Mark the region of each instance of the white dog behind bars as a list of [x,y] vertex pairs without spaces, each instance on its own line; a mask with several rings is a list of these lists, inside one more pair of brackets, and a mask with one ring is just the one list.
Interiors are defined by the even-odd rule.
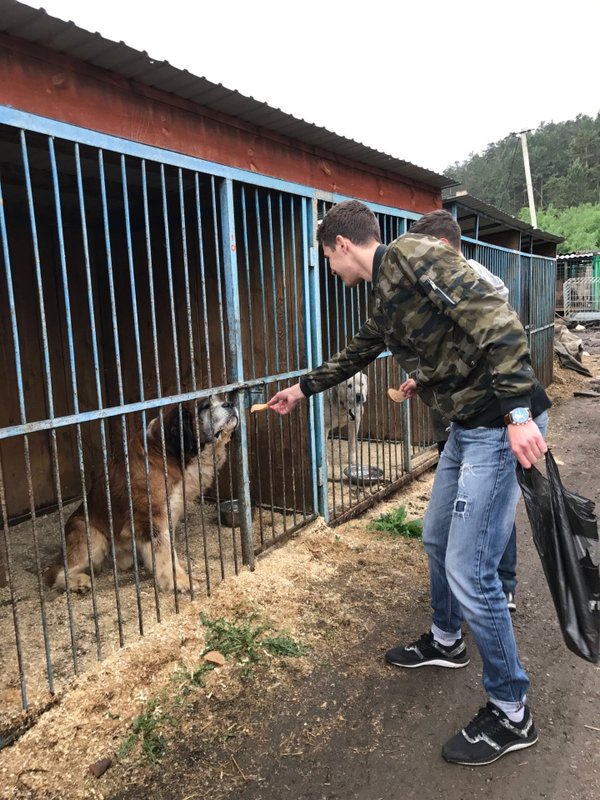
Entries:
[[358,434],[360,430],[365,405],[368,395],[368,378],[364,373],[358,372],[349,379],[333,387],[324,399],[325,427],[326,439],[332,429],[341,429],[347,427],[348,433],[348,460],[351,465],[355,463]]

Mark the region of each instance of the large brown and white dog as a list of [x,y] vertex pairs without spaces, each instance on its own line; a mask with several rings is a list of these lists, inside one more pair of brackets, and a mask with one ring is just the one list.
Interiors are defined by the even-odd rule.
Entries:
[[368,378],[364,373],[358,372],[349,379],[333,387],[324,399],[325,427],[326,439],[332,429],[348,428],[348,456],[350,464],[355,464],[355,459],[358,433],[361,425],[364,408],[368,395]]
[[[232,403],[210,398],[185,403],[171,408],[162,413],[166,456],[166,471],[164,460],[159,416],[153,419],[146,429],[149,488],[148,494],[142,432],[134,433],[128,444],[131,497],[136,545],[138,557],[150,572],[153,568],[153,550],[156,582],[162,591],[173,591],[176,581],[177,591],[189,591],[189,578],[174,552],[175,580],[171,553],[169,515],[173,532],[183,513],[184,506],[209,489],[226,459],[226,446],[239,422],[238,412]],[[112,516],[117,566],[123,570],[133,565],[132,538],[129,499],[125,463],[123,457],[113,459],[109,465],[110,505]],[[65,531],[69,587],[77,591],[85,591],[91,588],[83,502],[66,522]],[[111,553],[109,514],[103,475],[101,480],[94,480],[87,496],[90,534],[91,555],[94,571],[100,569]],[[50,587],[66,588],[65,575],[62,556],[46,571],[45,582]]]

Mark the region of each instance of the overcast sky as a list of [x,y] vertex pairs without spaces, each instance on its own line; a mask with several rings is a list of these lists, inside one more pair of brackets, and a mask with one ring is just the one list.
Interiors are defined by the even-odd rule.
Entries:
[[50,14],[129,45],[192,72],[391,155],[439,172],[515,131],[536,127],[543,121],[564,121],[580,113],[595,115],[600,109],[598,41],[600,0],[501,0],[428,0],[364,2],[329,0],[164,0],[160,4],[147,0],[28,0],[29,5],[45,8]]

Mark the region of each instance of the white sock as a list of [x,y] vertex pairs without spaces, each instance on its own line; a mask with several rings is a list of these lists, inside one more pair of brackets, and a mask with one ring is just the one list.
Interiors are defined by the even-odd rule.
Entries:
[[525,709],[524,707],[519,710],[512,712],[504,712],[511,722],[516,723],[520,723],[524,720]]
[[461,638],[460,633],[456,634],[446,633],[448,632],[443,631],[436,626],[432,625],[431,631],[436,642],[446,648],[451,647]]
[[492,703],[506,715],[511,722],[518,724],[522,722],[524,718],[526,697],[524,697],[520,709],[514,710],[505,706],[514,705],[495,700],[490,698]]

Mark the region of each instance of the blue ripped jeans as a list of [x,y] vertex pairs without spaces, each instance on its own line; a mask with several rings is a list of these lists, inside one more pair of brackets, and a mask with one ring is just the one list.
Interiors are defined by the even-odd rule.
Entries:
[[[483,685],[490,699],[506,712],[517,711],[523,704],[529,685],[528,677],[519,659],[510,615],[497,569],[511,535],[519,492],[515,470],[517,462],[510,449],[506,428],[482,428],[468,429],[453,423],[450,436],[437,467],[431,498],[424,521],[423,539],[429,562],[433,615],[432,629],[451,637],[460,635],[463,620],[467,622],[483,661]],[[546,411],[535,420],[544,436],[547,426],[548,416]]]

